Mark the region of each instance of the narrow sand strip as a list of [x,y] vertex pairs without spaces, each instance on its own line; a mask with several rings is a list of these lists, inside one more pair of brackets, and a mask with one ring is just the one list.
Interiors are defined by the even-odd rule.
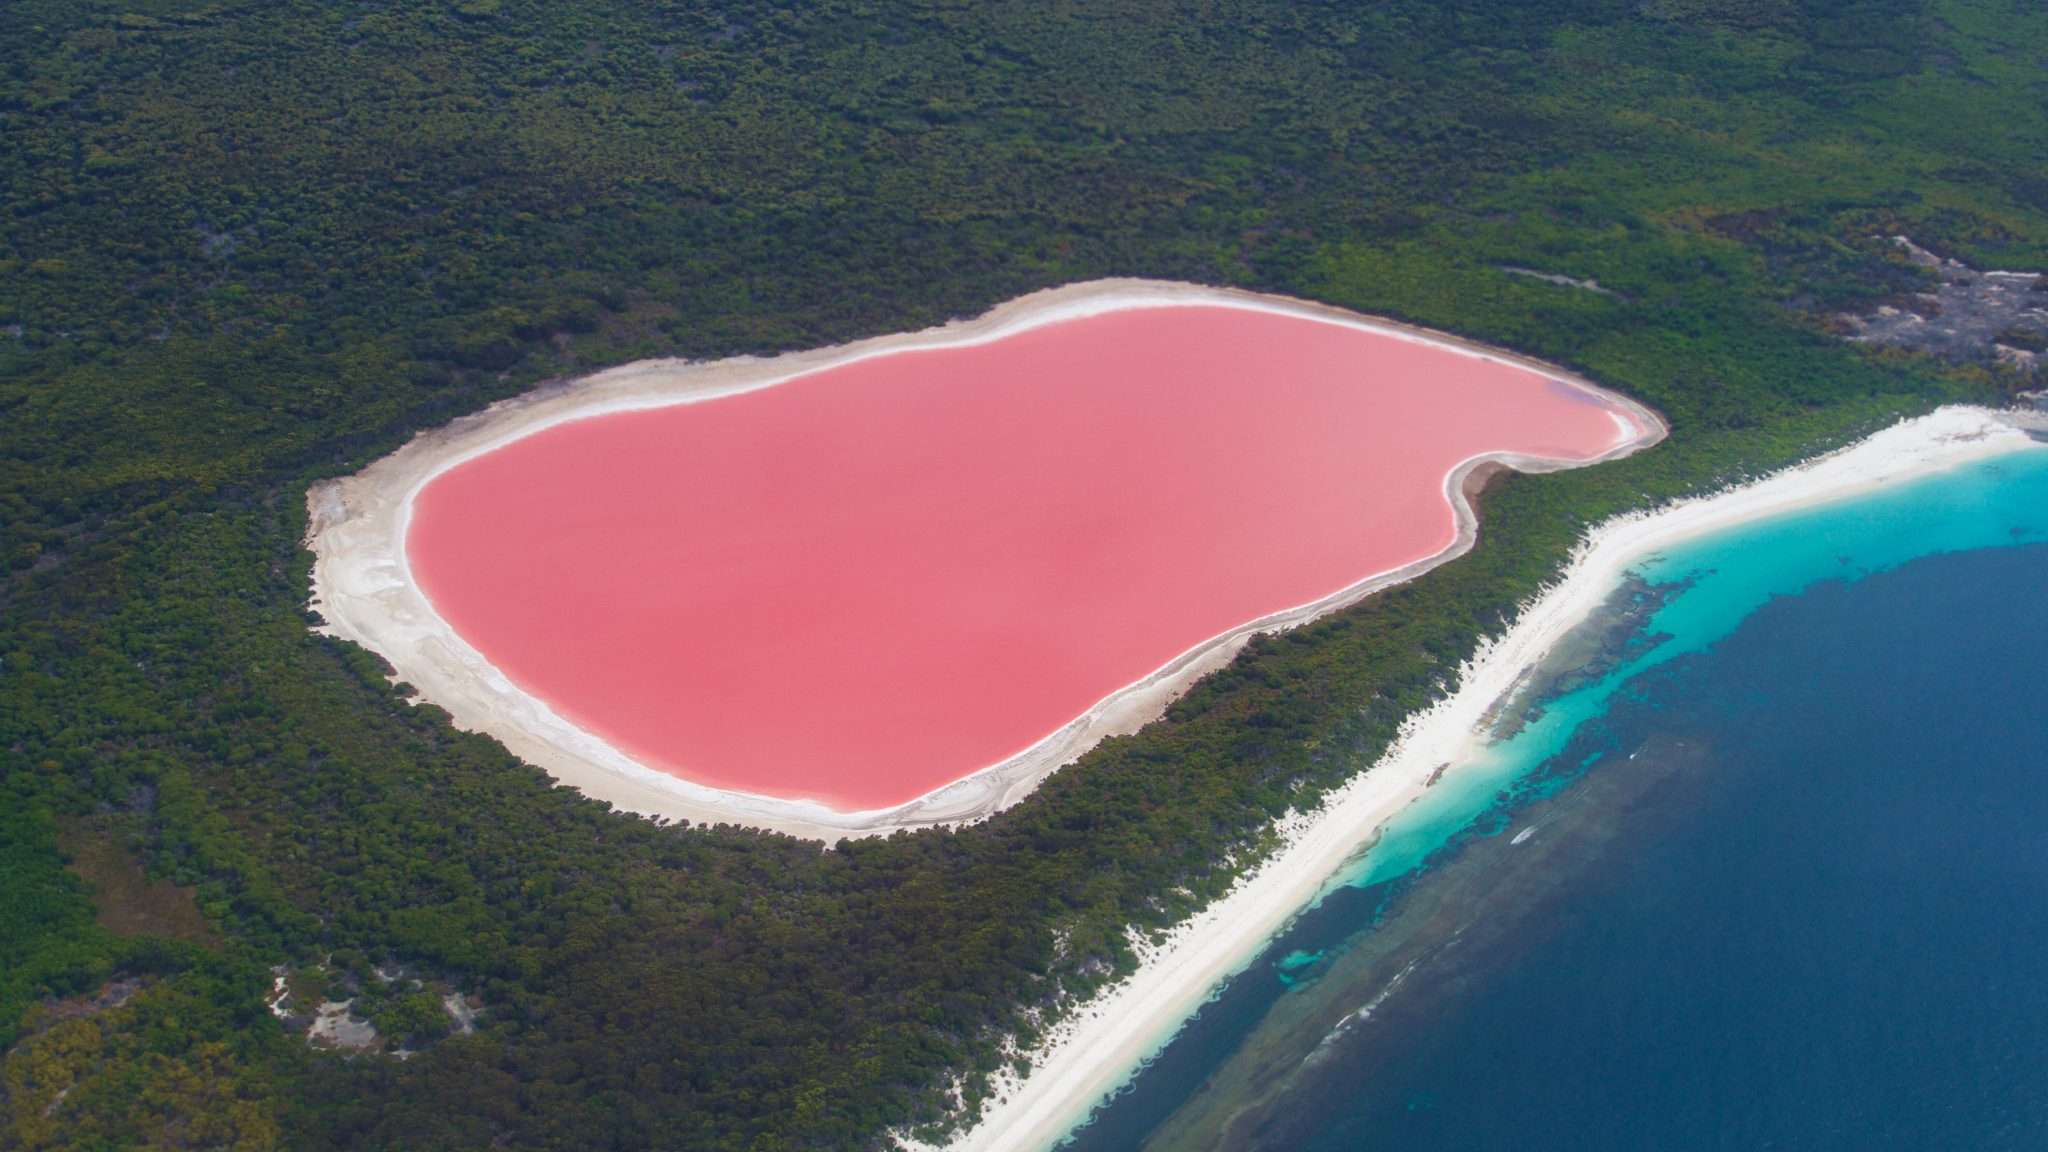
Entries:
[[[700,822],[742,824],[825,840],[982,819],[1027,796],[1045,777],[1109,736],[1130,733],[1156,718],[1194,681],[1229,662],[1252,635],[1298,625],[1465,553],[1476,539],[1476,518],[1466,496],[1466,480],[1489,464],[1542,472],[1627,455],[1664,437],[1664,424],[1653,412],[1561,369],[1436,332],[1279,297],[1168,282],[1105,280],[1039,292],[1004,304],[981,317],[921,332],[765,359],[741,358],[702,364],[652,360],[531,392],[424,434],[353,476],[316,485],[309,493],[309,547],[314,551],[313,606],[326,619],[325,631],[376,650],[427,701],[447,709],[457,727],[489,734],[560,781],[627,811]],[[1201,642],[1021,752],[905,804],[875,811],[839,812],[821,804],[711,788],[645,767],[516,686],[440,617],[414,580],[404,547],[414,499],[425,485],[447,469],[556,424],[611,413],[687,403],[764,388],[834,366],[908,350],[987,343],[1026,329],[1111,311],[1190,304],[1223,305],[1340,325],[1528,369],[1584,392],[1608,408],[1617,427],[1612,447],[1592,461],[1565,461],[1492,452],[1463,461],[1444,478],[1446,509],[1456,522],[1455,542],[1442,552],[1364,579],[1322,599],[1265,616]]]
[[954,1152],[1036,1152],[1054,1145],[1168,1040],[1222,982],[1246,966],[1370,839],[1386,821],[1422,794],[1443,766],[1467,763],[1485,743],[1487,722],[1495,707],[1562,637],[1598,609],[1633,564],[1652,553],[1697,536],[1809,506],[1845,500],[1880,487],[2018,450],[2048,451],[2022,429],[2048,427],[2048,417],[1971,408],[1949,408],[1891,427],[1857,444],[1755,483],[1604,523],[1590,532],[1559,580],[1526,606],[1507,633],[1486,643],[1462,669],[1454,693],[1407,721],[1400,737],[1376,765],[1333,794],[1320,809],[1282,822],[1283,847],[1224,897],[1170,931],[1158,946],[1141,946],[1139,970],[1092,1001],[1030,1053],[1031,1074],[997,1084],[996,1099],[972,1130],[948,1146]]

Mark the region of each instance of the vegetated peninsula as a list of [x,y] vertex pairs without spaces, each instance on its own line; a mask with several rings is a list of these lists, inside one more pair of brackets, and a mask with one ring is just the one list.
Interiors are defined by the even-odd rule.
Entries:
[[[2048,212],[2038,176],[2048,115],[2032,95],[2048,12],[1983,0],[1245,5],[1224,25],[1202,10],[982,5],[940,9],[489,2],[368,9],[328,3],[91,5],[19,0],[0,9],[0,439],[0,885],[0,1145],[41,1149],[187,1143],[321,1150],[383,1147],[876,1148],[897,1131],[937,1139],[988,1103],[993,1074],[1137,965],[1149,939],[1212,905],[1283,842],[1275,823],[1366,781],[1407,718],[1443,698],[1461,664],[1560,573],[1592,524],[1791,465],[1948,403],[1999,403],[2036,384],[1990,349],[1945,357],[1841,338],[1835,318],[1906,309],[1931,276],[1891,235],[1973,269],[2048,270]],[[313,633],[306,494],[494,403],[635,360],[769,355],[930,328],[1043,288],[1135,276],[1257,290],[1434,328],[1553,363],[1665,416],[1664,443],[1591,469],[1493,476],[1477,499],[1479,542],[1455,562],[1244,649],[1140,731],[1105,741],[987,821],[838,845],[736,827],[664,827],[564,787],[490,737],[463,731],[365,647]],[[376,1039],[345,1052],[307,1043],[320,1034]]]
[[1027,1075],[1001,1074],[991,1110],[954,1147],[960,1152],[1019,1152],[1052,1146],[1141,1068],[1222,980],[1239,971],[1295,913],[1309,906],[1326,884],[1371,844],[1387,822],[1448,776],[1479,761],[1497,735],[1493,722],[1545,659],[1621,587],[1628,570],[1648,556],[1699,537],[1819,505],[1842,503],[1884,487],[2018,454],[2048,455],[2048,417],[2029,411],[1948,408],[1892,426],[1847,448],[1757,481],[1603,523],[1589,533],[1558,581],[1521,609],[1511,628],[1487,641],[1459,670],[1453,692],[1410,717],[1397,738],[1371,769],[1281,823],[1279,848],[1221,899],[1163,934],[1134,941],[1141,958],[1136,972],[1056,1026],[1026,1056]]

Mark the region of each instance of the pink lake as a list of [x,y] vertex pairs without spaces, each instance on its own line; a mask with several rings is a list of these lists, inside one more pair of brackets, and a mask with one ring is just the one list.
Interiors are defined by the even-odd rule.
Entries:
[[415,579],[453,630],[528,693],[646,766],[706,785],[863,811],[903,803],[1022,751],[1202,642],[1445,550],[1457,533],[1444,479],[1460,462],[1491,451],[1587,461],[1633,437],[1602,398],[1526,368],[1358,328],[1240,307],[1194,305],[1123,310],[1031,328],[981,345],[897,352],[825,369],[756,392],[557,424],[447,470],[417,493],[405,548]]

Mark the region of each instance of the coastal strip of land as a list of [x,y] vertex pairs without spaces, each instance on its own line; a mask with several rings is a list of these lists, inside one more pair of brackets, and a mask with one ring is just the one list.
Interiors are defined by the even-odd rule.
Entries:
[[1031,1071],[1021,1076],[1004,1072],[976,1124],[948,1146],[951,1152],[1034,1152],[1051,1147],[1141,1067],[1226,979],[1239,971],[1369,843],[1380,827],[1418,797],[1447,769],[1454,772],[1485,744],[1496,706],[1569,632],[1596,612],[1632,566],[1651,554],[1697,537],[1806,507],[1848,500],[1880,488],[2009,453],[2045,450],[2041,437],[2048,424],[2044,415],[1952,406],[1893,426],[1861,442],[1750,484],[1607,521],[1588,533],[1560,578],[1522,608],[1509,630],[1485,642],[1463,668],[1452,694],[1410,718],[1386,755],[1310,812],[1294,813],[1280,823],[1281,847],[1221,898],[1153,941],[1133,941],[1140,958],[1137,970],[1047,1030],[1042,1044],[1025,1054]]
[[[355,475],[315,485],[308,494],[314,604],[327,633],[354,641],[382,655],[423,700],[446,709],[457,727],[487,733],[561,782],[626,811],[703,823],[737,823],[823,840],[982,819],[1026,797],[1045,777],[1109,736],[1133,732],[1155,718],[1194,681],[1229,662],[1253,635],[1299,625],[1464,554],[1476,540],[1477,520],[1468,496],[1474,478],[1501,466],[1532,472],[1584,466],[1638,451],[1666,435],[1662,418],[1645,407],[1556,367],[1444,334],[1281,297],[1168,282],[1108,279],[1044,291],[1006,303],[983,316],[928,330],[770,358],[739,358],[714,362],[648,361],[537,390],[424,434]],[[1195,645],[1149,675],[1120,689],[1025,750],[900,806],[848,813],[817,803],[713,788],[642,765],[512,682],[444,620],[415,581],[405,550],[414,500],[425,486],[448,469],[560,423],[614,413],[684,404],[766,388],[836,366],[905,351],[987,343],[1026,329],[1119,310],[1201,304],[1264,311],[1348,327],[1531,370],[1606,407],[1616,426],[1610,448],[1589,460],[1488,453],[1463,460],[1443,478],[1443,495],[1457,528],[1450,547],[1388,571],[1373,574],[1323,598],[1250,621]]]

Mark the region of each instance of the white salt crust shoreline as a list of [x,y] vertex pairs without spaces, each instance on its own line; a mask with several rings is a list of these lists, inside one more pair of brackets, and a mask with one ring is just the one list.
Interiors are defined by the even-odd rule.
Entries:
[[[1468,477],[1488,463],[1534,472],[1585,466],[1632,453],[1664,438],[1666,425],[1654,412],[1560,368],[1437,332],[1278,296],[1161,281],[1100,280],[1038,292],[1004,303],[982,316],[920,331],[770,358],[743,357],[713,362],[645,361],[533,391],[423,434],[352,476],[315,484],[308,492],[308,546],[314,554],[312,607],[326,620],[321,630],[379,652],[422,699],[446,709],[459,729],[487,733],[562,783],[626,811],[676,820],[740,824],[826,841],[981,820],[1023,799],[1049,775],[1110,736],[1134,732],[1157,717],[1197,679],[1227,664],[1253,635],[1300,625],[1466,553],[1475,541],[1478,521],[1464,491]],[[843,364],[913,350],[982,344],[1034,327],[1113,311],[1178,305],[1228,306],[1331,323],[1528,369],[1585,393],[1607,407],[1616,422],[1616,442],[1600,456],[1578,462],[1491,452],[1462,461],[1444,479],[1446,510],[1456,523],[1453,543],[1440,553],[1362,580],[1325,597],[1245,624],[1198,644],[1026,749],[903,805],[844,813],[822,803],[758,795],[702,785],[644,766],[518,687],[443,620],[413,578],[404,547],[413,501],[426,484],[451,467],[558,424],[595,416],[695,402],[760,389]]]
[[[1894,426],[1848,447],[1747,485],[1603,523],[1590,531],[1557,581],[1524,606],[1507,632],[1486,642],[1461,669],[1454,692],[1406,721],[1397,740],[1374,766],[1330,795],[1313,813],[1293,813],[1278,824],[1282,847],[1220,899],[1153,942],[1134,941],[1141,962],[1134,973],[1084,1005],[1027,1054],[1032,1071],[1020,1078],[1005,1070],[976,1125],[944,1147],[950,1152],[1038,1152],[1058,1144],[1101,1101],[1124,1084],[1228,978],[1239,971],[1367,845],[1387,821],[1424,793],[1439,773],[1469,763],[1485,744],[1489,716],[1558,641],[1602,606],[1635,562],[1681,542],[1801,508],[1847,500],[1879,488],[2020,450],[2048,451],[2026,432],[2048,429],[2043,415],[1951,407]],[[899,1147],[913,1151],[930,1147],[900,1135]]]

